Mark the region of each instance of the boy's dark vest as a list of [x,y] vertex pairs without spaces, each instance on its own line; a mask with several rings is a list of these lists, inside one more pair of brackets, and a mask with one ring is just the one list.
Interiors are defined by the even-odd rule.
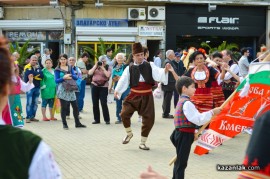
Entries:
[[35,135],[31,132],[16,128],[11,127],[13,126],[0,125],[0,141],[1,145],[0,150],[0,178],[29,178],[28,174],[31,163],[34,155],[36,151],[41,140],[40,136]]
[[152,76],[152,69],[150,64],[146,62],[144,62],[140,65],[134,65],[132,62],[129,66],[130,74],[130,88],[138,86],[139,82],[140,74],[141,74],[145,81],[145,83],[153,85],[155,84],[155,82]]
[[183,96],[181,96],[176,107],[176,110],[174,120],[175,128],[196,128],[196,125],[187,120],[186,116],[184,114],[183,110],[183,106],[186,101],[190,101],[191,100],[187,97]]

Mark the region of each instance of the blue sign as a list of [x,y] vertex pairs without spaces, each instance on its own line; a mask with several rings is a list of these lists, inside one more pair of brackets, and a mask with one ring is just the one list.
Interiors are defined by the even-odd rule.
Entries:
[[75,19],[75,26],[90,27],[128,27],[128,20],[126,19],[93,19],[87,18],[83,18],[81,19]]

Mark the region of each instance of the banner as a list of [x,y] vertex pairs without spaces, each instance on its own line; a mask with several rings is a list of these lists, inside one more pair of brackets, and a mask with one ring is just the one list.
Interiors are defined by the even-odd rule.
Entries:
[[248,95],[243,97],[239,95],[241,91],[246,84],[247,80],[243,81],[236,90],[236,94],[222,110],[220,114],[215,117],[211,122],[208,130],[199,137],[197,145],[194,151],[197,155],[202,155],[213,149],[217,147],[225,141],[230,139],[238,134],[246,128],[253,126],[255,120],[264,113],[270,109],[270,62],[262,62],[260,63],[256,63],[250,64],[249,75],[249,82],[250,86],[249,88]]

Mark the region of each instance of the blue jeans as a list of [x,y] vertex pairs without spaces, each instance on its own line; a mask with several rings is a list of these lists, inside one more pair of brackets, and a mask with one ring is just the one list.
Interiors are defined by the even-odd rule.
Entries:
[[82,111],[84,106],[85,91],[86,84],[86,80],[82,80],[81,83],[81,87],[79,95],[78,106],[79,111]]
[[35,87],[35,88],[32,89],[26,93],[27,95],[26,114],[27,113],[26,119],[31,119],[35,117],[36,116],[36,112],[38,107],[38,100],[40,93],[40,88]]
[[130,88],[128,88],[122,95],[120,99],[116,99],[116,112],[117,120],[120,121],[121,121],[120,112],[121,114],[122,107],[122,103],[123,101],[130,92]]

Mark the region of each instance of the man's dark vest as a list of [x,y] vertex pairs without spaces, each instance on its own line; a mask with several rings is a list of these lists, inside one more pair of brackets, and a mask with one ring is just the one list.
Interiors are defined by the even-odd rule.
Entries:
[[36,151],[41,140],[40,136],[35,135],[31,132],[16,128],[14,128],[11,126],[0,125],[0,145],[1,143],[0,152],[0,178],[29,178],[28,174],[32,159]]
[[155,82],[152,76],[152,70],[151,66],[148,62],[144,62],[140,65],[135,65],[132,63],[131,62],[129,66],[130,74],[130,88],[138,86],[139,83],[140,73],[144,79],[146,83],[155,85]]

